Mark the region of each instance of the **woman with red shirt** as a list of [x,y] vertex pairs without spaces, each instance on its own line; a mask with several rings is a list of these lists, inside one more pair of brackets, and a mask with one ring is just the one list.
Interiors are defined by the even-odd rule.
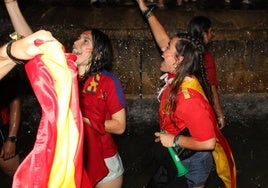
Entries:
[[[225,125],[225,117],[221,105],[217,89],[217,85],[216,68],[214,58],[207,50],[204,52],[205,60],[205,67],[208,74],[210,85],[211,83],[211,88],[213,95],[213,106],[215,111],[218,118],[218,123],[220,128],[223,128]],[[213,39],[213,34],[211,26],[211,22],[208,18],[201,16],[195,16],[190,22],[188,28],[188,33],[194,37],[198,38],[205,46]],[[152,11],[148,11],[147,20],[154,37],[157,44],[162,51],[166,48],[170,40],[170,38],[167,33],[165,29],[161,24]],[[139,6],[141,11],[144,12],[149,9],[144,2],[144,0],[137,0]]]
[[74,42],[73,49],[73,53],[77,55],[76,63],[78,67],[80,90],[80,106],[84,122],[85,134],[85,153],[84,162],[90,181],[96,184],[96,188],[112,187],[119,188],[122,186],[123,176],[124,169],[118,152],[117,147],[112,138],[111,134],[121,134],[125,131],[126,125],[126,114],[125,110],[126,106],[126,100],[119,79],[113,74],[108,72],[109,68],[111,68],[113,58],[111,41],[106,34],[96,29],[89,29],[82,33],[78,39]]
[[[188,35],[183,34],[175,36],[171,39],[168,46],[163,52],[163,61],[160,66],[160,71],[168,73],[167,82],[161,94],[159,111],[160,117],[160,129],[166,133],[158,132],[155,133],[156,141],[160,141],[164,147],[172,147],[188,149],[197,151],[195,153],[182,161],[183,163],[189,171],[185,176],[189,187],[204,187],[212,166],[213,160],[211,152],[215,148],[216,138],[215,131],[216,121],[213,110],[210,104],[211,100],[211,93],[209,84],[206,78],[206,72],[204,67],[202,45],[196,40]],[[185,136],[180,134],[186,129],[188,129],[190,135]]]
[[190,21],[188,27],[188,33],[190,34],[204,43],[205,49],[205,53],[204,53],[206,69],[207,70],[213,96],[214,109],[218,119],[218,123],[220,128],[222,128],[226,125],[225,119],[220,100],[217,87],[218,85],[216,73],[216,67],[214,58],[212,54],[207,50],[207,46],[211,41],[213,37],[212,24],[209,18],[208,18],[204,16],[194,16]]

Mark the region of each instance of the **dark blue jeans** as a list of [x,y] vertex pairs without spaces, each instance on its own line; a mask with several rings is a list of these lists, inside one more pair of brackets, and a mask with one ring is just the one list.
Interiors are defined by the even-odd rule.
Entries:
[[201,152],[196,152],[195,154],[188,158],[182,161],[182,162],[189,171],[185,176],[187,178],[187,182],[190,188],[191,187],[197,187],[203,185],[205,185],[207,179],[211,171],[211,170],[213,163],[213,158],[211,152],[203,151]]

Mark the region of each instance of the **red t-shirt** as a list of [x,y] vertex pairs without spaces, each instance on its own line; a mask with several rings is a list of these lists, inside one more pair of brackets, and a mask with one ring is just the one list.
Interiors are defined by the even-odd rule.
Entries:
[[214,86],[218,85],[216,73],[216,67],[214,58],[211,53],[210,53],[207,51],[206,50],[204,54],[205,60],[205,64],[208,75],[209,80],[211,85],[216,85]]
[[103,71],[101,74],[93,75],[88,78],[84,85],[83,90],[80,95],[80,105],[83,117],[87,117],[90,121],[93,128],[101,135],[100,137],[102,145],[103,154],[105,158],[113,156],[117,153],[117,147],[112,138],[111,134],[106,132],[104,128],[104,123],[106,119],[110,119],[112,114],[117,112],[126,107],[126,100],[121,85],[121,83],[117,77],[107,71]]
[[163,112],[163,108],[167,94],[171,88],[169,84],[164,91],[161,98],[159,110],[160,118],[160,128],[174,135],[179,134],[183,129],[187,127],[191,135],[195,140],[200,141],[204,141],[209,139],[215,137],[214,127],[216,124],[216,119],[212,108],[205,98],[197,91],[190,88],[186,88],[182,93],[182,88],[180,88],[177,97],[177,106],[173,118],[172,122],[170,115]]

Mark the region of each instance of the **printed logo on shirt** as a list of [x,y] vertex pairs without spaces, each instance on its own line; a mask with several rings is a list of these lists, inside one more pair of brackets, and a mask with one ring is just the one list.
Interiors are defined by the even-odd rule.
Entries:
[[189,92],[187,88],[183,88],[182,91],[183,94],[185,99],[189,99],[190,97],[190,96]]
[[101,90],[100,91],[97,97],[97,98],[104,101],[107,99],[107,93],[105,91]]
[[95,94],[97,92],[97,88],[101,77],[100,74],[97,74],[93,76],[92,79],[89,84],[86,88],[85,91],[86,93]]

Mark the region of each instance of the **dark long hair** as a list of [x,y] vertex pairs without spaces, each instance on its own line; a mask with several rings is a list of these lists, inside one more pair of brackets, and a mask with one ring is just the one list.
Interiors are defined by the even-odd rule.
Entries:
[[212,24],[209,18],[208,18],[204,16],[194,16],[190,21],[188,27],[188,33],[194,37],[198,39],[202,42],[204,42],[203,34],[204,32],[208,33],[208,30],[211,28]]
[[164,107],[165,111],[170,113],[175,111],[177,102],[178,102],[176,98],[178,91],[183,81],[187,75],[195,75],[202,87],[205,94],[211,105],[213,105],[211,88],[208,79],[207,74],[204,63],[204,49],[202,44],[200,41],[188,34],[177,34],[176,37],[180,38],[175,45],[178,57],[180,55],[184,57],[184,58],[180,65],[176,69],[175,77],[171,84],[171,89],[167,97],[167,101]]
[[91,75],[97,74],[104,70],[109,70],[112,68],[113,54],[112,44],[110,38],[105,34],[101,31],[97,29],[93,28],[94,29],[88,29],[90,30],[92,35],[93,49],[91,59],[88,63],[89,63],[90,67],[85,73],[83,77],[83,82]]

